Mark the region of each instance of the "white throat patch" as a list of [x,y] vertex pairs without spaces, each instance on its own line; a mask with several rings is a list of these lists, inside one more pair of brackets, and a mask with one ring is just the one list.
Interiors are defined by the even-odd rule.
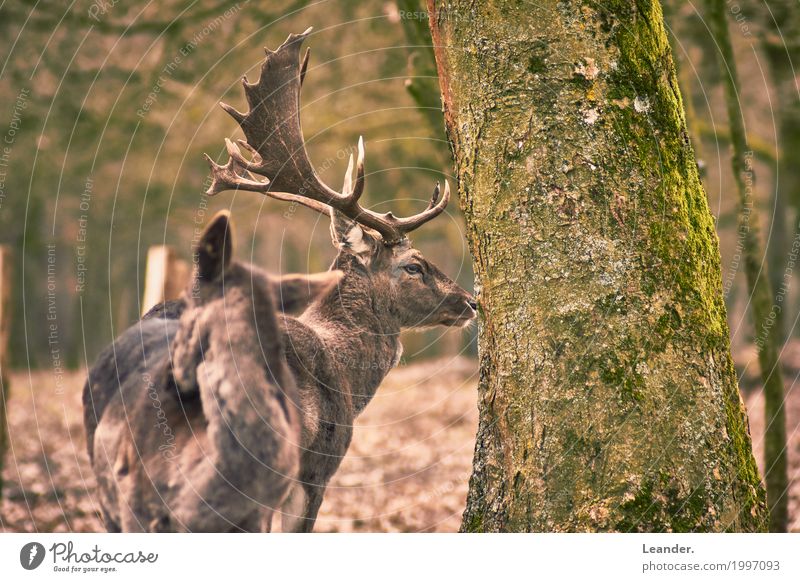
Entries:
[[403,345],[398,340],[398,343],[396,351],[390,367],[391,368],[395,368],[399,364],[402,357],[403,351]]

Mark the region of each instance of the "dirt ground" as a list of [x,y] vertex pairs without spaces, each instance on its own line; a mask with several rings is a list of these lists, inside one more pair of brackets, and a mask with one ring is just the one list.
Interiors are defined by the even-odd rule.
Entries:
[[[477,367],[473,360],[458,358],[400,367],[391,373],[356,424],[353,444],[329,488],[315,530],[325,532],[382,532],[457,531],[465,500],[477,421],[476,400]],[[80,393],[84,375],[72,374],[57,383],[49,373],[13,374],[9,414],[11,440],[3,475],[5,483],[0,509],[0,531],[103,531],[94,496],[94,478],[87,461],[81,416]],[[793,484],[790,493],[791,530],[800,532],[800,388],[793,384],[800,366],[790,365],[786,374],[790,472]],[[744,362],[741,371],[756,455],[760,465],[763,452],[763,399],[755,381],[752,353],[737,354],[737,362]],[[800,345],[786,356],[787,361],[800,363]]]
[[[475,361],[460,357],[393,369],[354,428],[354,439],[347,456],[328,489],[315,529],[324,532],[382,532],[457,531],[465,501],[477,422],[476,395],[477,369]],[[0,531],[79,532],[103,530],[94,497],[95,480],[86,455],[80,396],[85,375],[73,374],[57,384],[51,373],[12,374],[9,406],[10,444],[6,458],[3,499],[0,503]]]

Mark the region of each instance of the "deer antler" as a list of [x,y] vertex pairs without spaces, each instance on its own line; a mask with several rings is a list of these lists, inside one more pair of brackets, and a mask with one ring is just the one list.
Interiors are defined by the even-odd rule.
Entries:
[[[364,140],[359,138],[354,180],[352,153],[341,193],[324,184],[316,173],[306,151],[299,116],[300,90],[305,76],[310,50],[300,62],[300,46],[313,29],[309,28],[301,34],[293,34],[275,51],[267,50],[259,81],[253,85],[243,78],[243,85],[250,110],[245,114],[224,103],[219,103],[240,125],[246,138],[235,143],[225,139],[229,160],[225,165],[218,165],[206,154],[214,180],[206,193],[213,195],[225,190],[234,189],[258,192],[280,200],[296,202],[326,214],[333,208],[362,225],[377,231],[388,245],[396,244],[405,238],[406,234],[439,215],[449,202],[450,190],[447,181],[441,200],[437,183],[428,206],[423,212],[407,218],[396,218],[391,212],[377,213],[361,206],[359,200],[364,190]],[[249,161],[238,146],[245,148],[250,154]],[[255,178],[253,174],[260,176],[265,180]]]

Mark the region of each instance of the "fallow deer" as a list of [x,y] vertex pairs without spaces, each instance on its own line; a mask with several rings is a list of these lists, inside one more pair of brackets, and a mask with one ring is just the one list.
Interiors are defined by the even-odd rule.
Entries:
[[[312,531],[327,485],[349,447],[354,420],[372,398],[386,374],[399,361],[402,348],[399,339],[401,329],[439,325],[464,326],[476,316],[477,305],[473,297],[451,280],[412,246],[406,235],[443,212],[451,196],[447,182],[440,200],[438,184],[425,211],[408,218],[397,218],[390,213],[380,214],[362,207],[359,202],[365,185],[363,140],[359,139],[354,179],[352,155],[341,193],[327,186],[317,175],[306,152],[299,118],[299,99],[308,64],[308,50],[301,62],[299,48],[312,29],[292,35],[275,51],[267,50],[258,83],[242,82],[250,110],[244,114],[225,104],[220,105],[241,125],[246,141],[225,141],[230,160],[222,166],[207,157],[214,177],[208,195],[231,189],[256,192],[281,200],[300,204],[330,216],[332,240],[338,252],[331,268],[344,272],[342,280],[332,292],[314,303],[298,318],[284,317],[286,357],[298,383],[303,430],[299,478],[283,511],[283,531]],[[239,146],[250,153],[246,158]]]
[[84,389],[84,415],[90,459],[98,480],[100,505],[109,531],[258,531],[271,523],[271,511],[281,506],[298,476],[300,449],[299,397],[294,377],[286,362],[284,338],[275,308],[301,309],[311,300],[330,291],[342,275],[337,270],[310,277],[292,276],[274,279],[254,267],[233,260],[229,215],[222,211],[207,226],[197,247],[197,266],[192,283],[182,298],[179,319],[149,318],[127,331],[97,360]]

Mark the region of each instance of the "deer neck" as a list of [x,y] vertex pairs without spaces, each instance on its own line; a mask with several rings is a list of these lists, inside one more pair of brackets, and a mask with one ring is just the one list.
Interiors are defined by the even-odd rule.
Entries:
[[354,263],[355,257],[338,257],[332,268],[340,269],[345,273],[338,287],[327,296],[309,308],[301,318],[310,322],[319,322],[317,330],[324,330],[323,335],[330,348],[330,355],[350,385],[355,413],[360,413],[374,395],[383,379],[399,361],[402,350],[400,342],[400,322],[391,312],[389,294],[380,292],[376,287],[375,278],[362,266]]

